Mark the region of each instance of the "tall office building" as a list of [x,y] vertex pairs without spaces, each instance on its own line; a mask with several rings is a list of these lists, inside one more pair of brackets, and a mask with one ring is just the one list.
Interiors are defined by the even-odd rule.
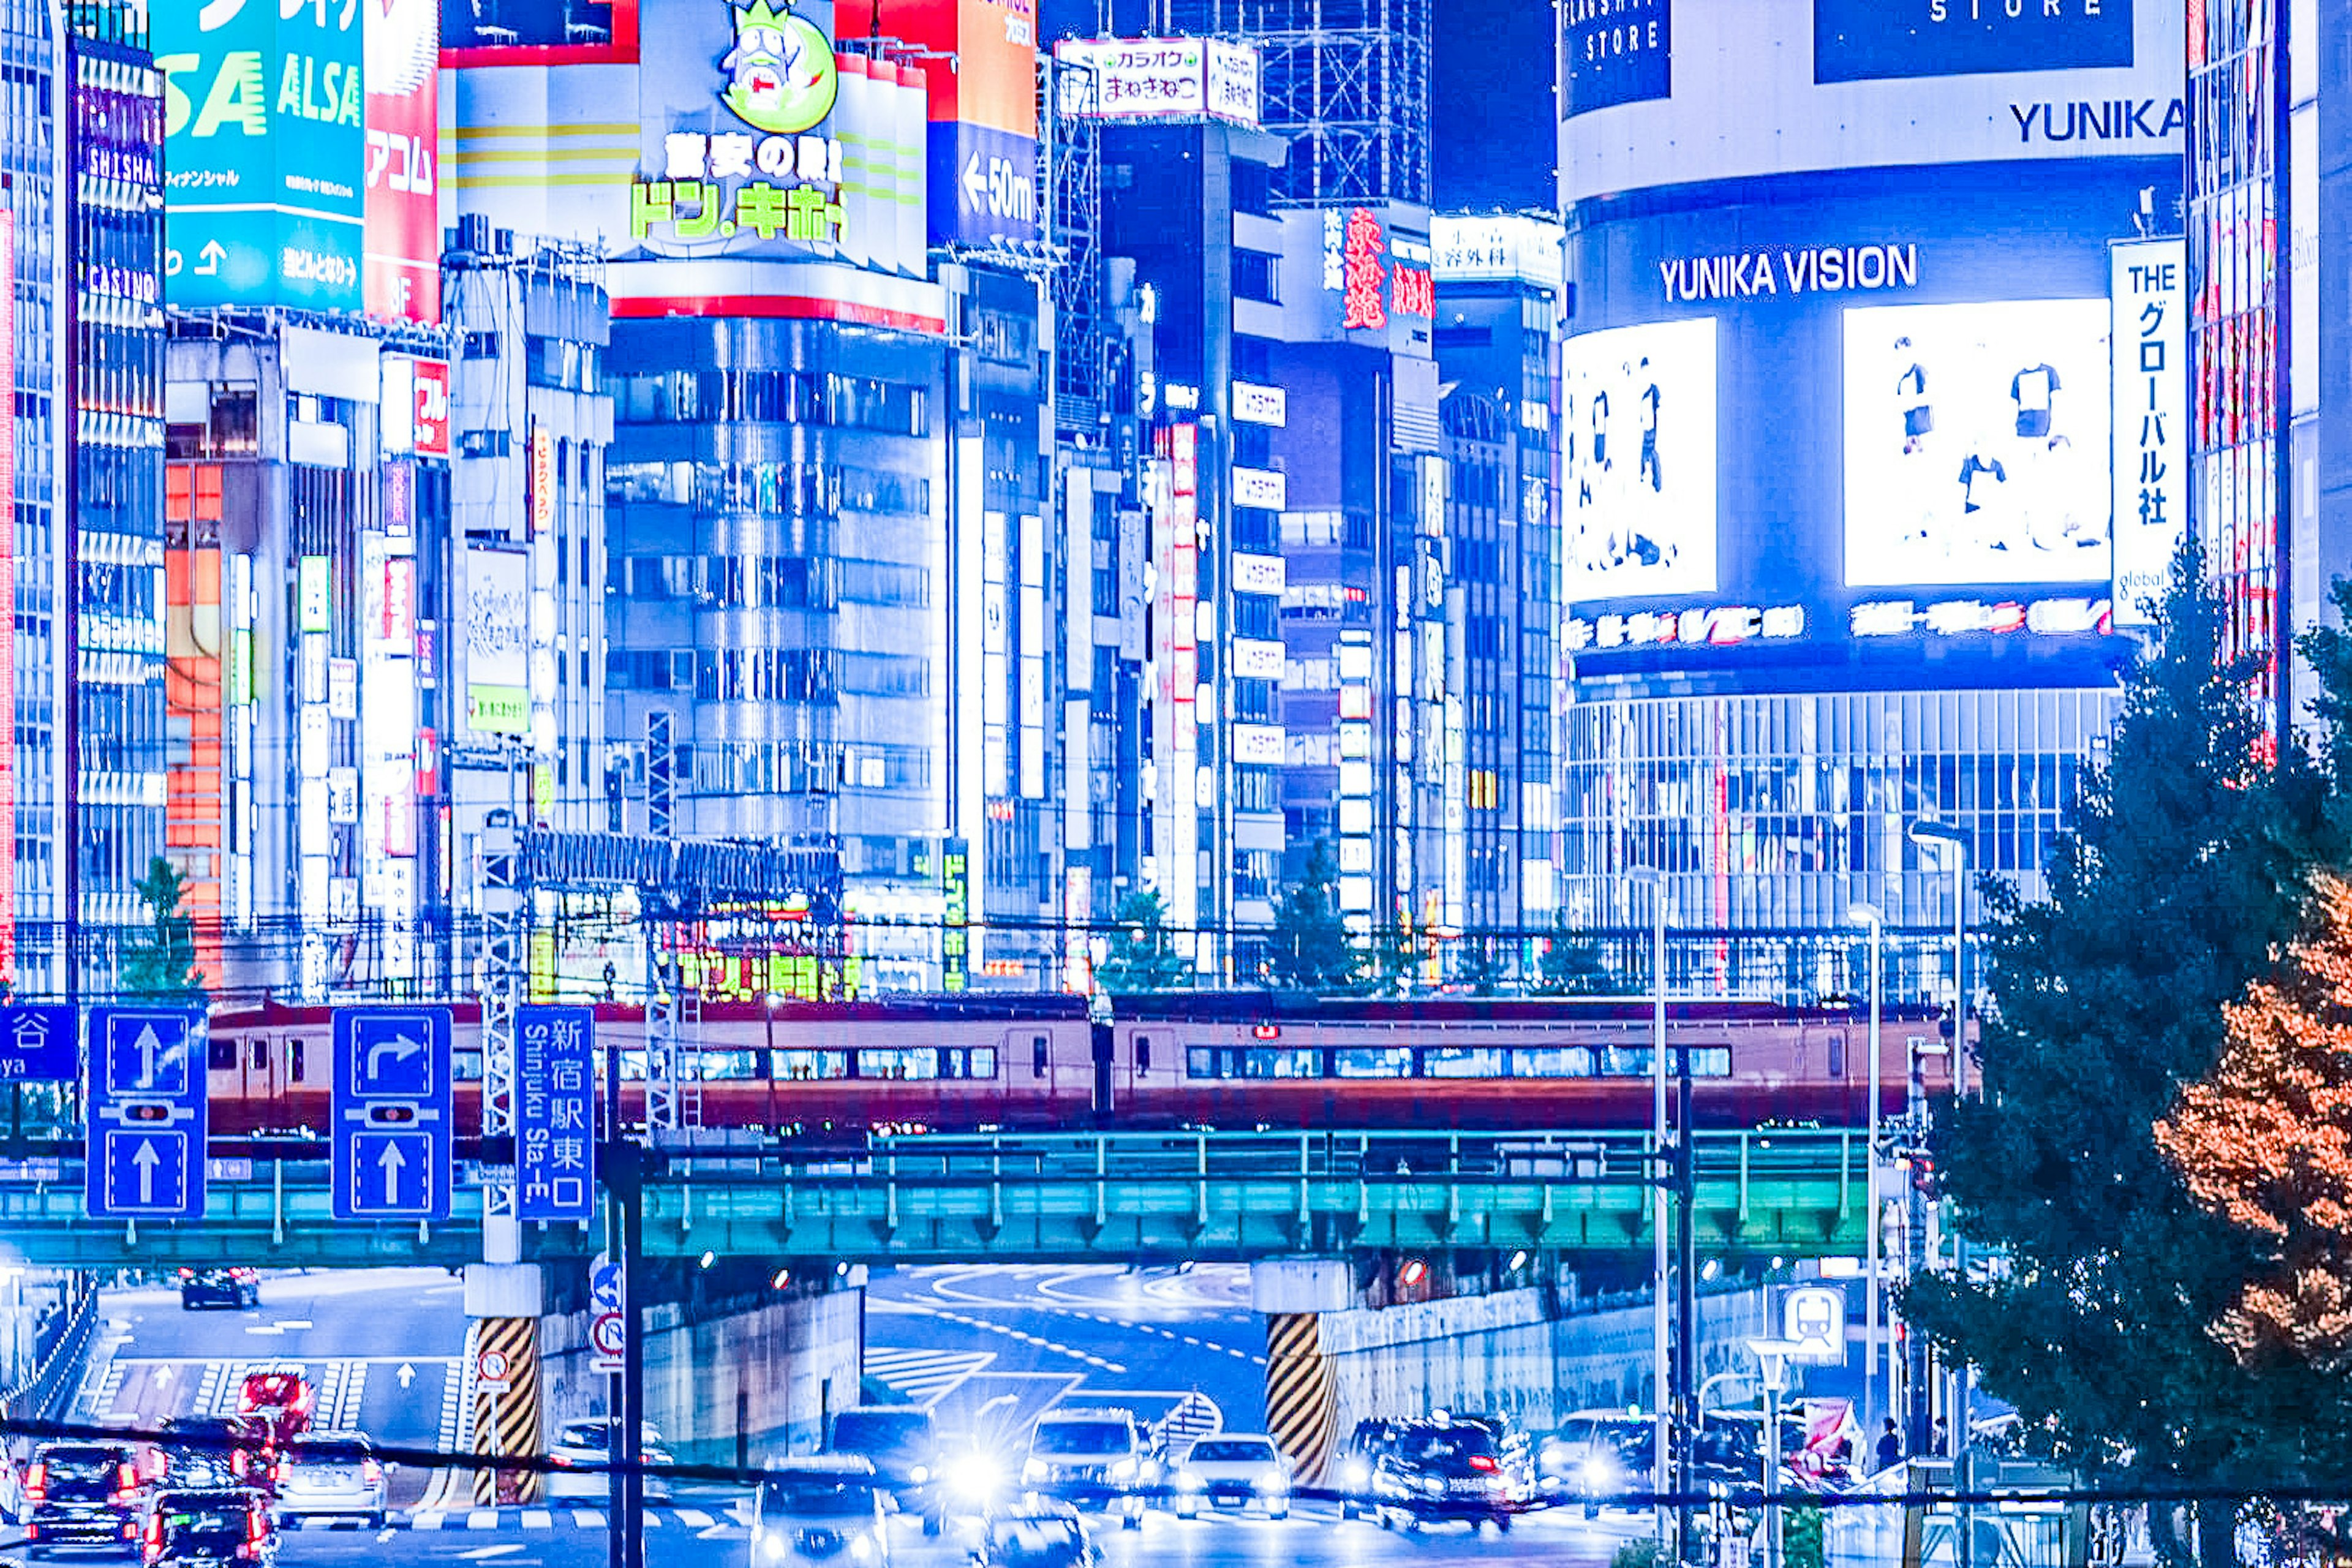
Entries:
[[1853,988],[1862,952],[1849,910],[1866,902],[1885,914],[1896,993],[1950,993],[1954,883],[1948,847],[1909,831],[1929,820],[1960,835],[1969,871],[2009,878],[2030,898],[2087,756],[2111,724],[2132,628],[2181,528],[2180,428],[2179,243],[2160,240],[2179,186],[2185,112],[2179,3],[1974,13],[1929,26],[1873,0],[1761,0],[1693,8],[1661,4],[1562,10],[1559,164],[1576,309],[1563,349],[1559,442],[1571,689],[1562,749],[1562,907],[1572,924],[1616,933],[1628,974],[1653,908],[1628,870],[1664,871],[1677,986],[1806,998]]
[[0,543],[0,597],[11,607],[13,657],[0,666],[0,707],[11,715],[14,743],[0,750],[0,828],[13,847],[0,858],[0,974],[22,995],[108,987],[121,929],[142,914],[132,886],[163,846],[162,431],[160,196],[163,94],[140,5],[75,5],[65,18],[45,0],[12,0],[0,9],[0,54],[7,71],[6,113],[0,115],[0,517],[11,523]]

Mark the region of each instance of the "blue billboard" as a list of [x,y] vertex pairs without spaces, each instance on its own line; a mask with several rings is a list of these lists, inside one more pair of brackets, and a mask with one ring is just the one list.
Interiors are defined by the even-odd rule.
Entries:
[[1035,138],[961,121],[933,121],[928,126],[929,152],[929,238],[936,243],[984,247],[998,240],[1013,243],[1035,240],[1039,232],[1036,182],[1037,145]]
[[2128,68],[2134,64],[2134,0],[1814,0],[1814,80],[1820,83],[2101,68]]
[[283,306],[328,310],[361,310],[366,139],[362,68],[362,35],[358,6],[257,5],[181,5],[153,8],[153,45],[165,96],[165,298],[174,307]]
[[1668,98],[1671,94],[1672,0],[1560,0],[1562,47],[1562,116],[1566,118],[1620,104]]

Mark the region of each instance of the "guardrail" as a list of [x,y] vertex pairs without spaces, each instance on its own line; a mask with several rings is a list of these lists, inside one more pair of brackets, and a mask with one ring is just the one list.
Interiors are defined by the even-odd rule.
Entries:
[[[1646,1247],[1656,1163],[1647,1132],[1433,1134],[1337,1131],[1307,1133],[1186,1131],[877,1137],[855,1154],[779,1143],[669,1150],[648,1157],[644,1229],[648,1254],[908,1261],[1213,1258],[1445,1246],[1637,1253]],[[33,1261],[94,1266],[238,1261],[318,1265],[403,1261],[464,1262],[478,1257],[481,1194],[496,1166],[462,1164],[447,1224],[335,1222],[322,1146],[251,1144],[211,1162],[207,1210],[203,1222],[91,1222],[83,1215],[80,1161],[66,1155],[0,1164],[0,1225]],[[1865,1240],[1864,1139],[1841,1131],[1762,1130],[1696,1135],[1694,1220],[1701,1247],[1799,1255],[1857,1251]],[[548,1225],[530,1228],[526,1247],[549,1259],[588,1256],[601,1244],[602,1226]]]

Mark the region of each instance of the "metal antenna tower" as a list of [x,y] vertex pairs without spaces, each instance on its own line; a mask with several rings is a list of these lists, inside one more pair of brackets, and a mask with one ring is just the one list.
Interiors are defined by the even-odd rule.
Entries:
[[[688,1056],[681,1044],[682,981],[676,949],[676,910],[666,895],[648,890],[641,913],[647,925],[647,988],[645,1017],[646,1058],[646,1115],[648,1136],[656,1138],[698,1122],[698,1103],[691,1104],[681,1089]],[[654,839],[675,839],[676,761],[672,712],[655,709],[646,715],[647,833]]]
[[1047,148],[1041,170],[1049,243],[1058,248],[1051,278],[1058,346],[1055,357],[1056,423],[1064,430],[1092,431],[1097,426],[1106,388],[1106,334],[1102,328],[1104,272],[1101,251],[1100,179],[1097,75],[1088,67],[1058,61],[1047,51],[1038,58],[1038,112]]

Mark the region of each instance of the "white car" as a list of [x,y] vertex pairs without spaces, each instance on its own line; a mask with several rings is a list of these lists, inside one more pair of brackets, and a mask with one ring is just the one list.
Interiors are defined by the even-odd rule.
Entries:
[[1181,1518],[1195,1518],[1204,1503],[1209,1509],[1261,1507],[1271,1520],[1287,1518],[1294,1467],[1268,1436],[1247,1434],[1224,1434],[1195,1440],[1178,1464],[1175,1481],[1176,1510]]
[[[611,1461],[615,1424],[610,1417],[597,1417],[566,1423],[548,1454],[553,1468],[548,1472],[546,1492],[550,1498],[610,1498],[610,1472],[603,1469],[583,1470],[573,1468],[582,1465],[605,1465]],[[666,1467],[676,1463],[656,1429],[647,1422],[641,1428],[641,1459],[646,1467]],[[667,1478],[649,1472],[644,1479],[644,1500],[650,1504],[667,1505],[670,1500]]]
[[383,1466],[373,1455],[370,1440],[363,1433],[347,1432],[307,1432],[289,1442],[273,1468],[274,1510],[280,1519],[302,1517],[354,1517],[379,1530],[386,1521],[387,1483]]
[[887,1568],[890,1549],[886,1518],[890,1507],[870,1462],[860,1456],[829,1455],[771,1460],[757,1491],[751,1533],[751,1568]]

